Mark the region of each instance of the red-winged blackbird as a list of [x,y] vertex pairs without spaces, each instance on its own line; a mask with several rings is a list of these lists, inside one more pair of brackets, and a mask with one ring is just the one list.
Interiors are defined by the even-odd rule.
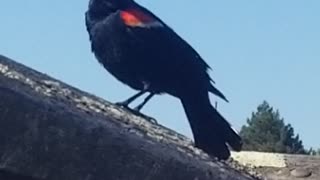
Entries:
[[242,141],[238,134],[231,128],[229,124],[217,111],[211,104],[209,98],[209,92],[214,94],[227,101],[224,95],[212,85],[213,82],[207,72],[209,66],[191,46],[179,36],[169,27],[151,12],[131,0],[90,0],[88,11],[86,13],[86,25],[90,38],[93,52],[100,63],[114,76],[119,80],[134,89],[139,90],[139,93],[126,101],[125,104],[129,103],[139,96],[147,92],[151,93],[145,101],[148,101],[154,94],[167,93],[180,99],[182,103],[190,124],[193,133],[196,146],[202,149],[209,154],[222,159],[226,159],[231,155],[227,146],[228,143],[235,151],[240,151],[242,146]]

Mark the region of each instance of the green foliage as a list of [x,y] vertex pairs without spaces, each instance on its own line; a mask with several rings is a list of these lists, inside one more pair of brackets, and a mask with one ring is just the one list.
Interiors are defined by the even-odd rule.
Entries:
[[247,124],[242,127],[240,134],[243,139],[244,145],[244,150],[249,150],[267,152],[289,153],[292,154],[306,154],[303,144],[299,137],[299,135],[295,135],[293,127],[289,124],[285,124],[284,120],[280,116],[280,114],[278,110],[275,111],[265,100],[259,107],[258,105],[257,112],[253,112],[251,118],[247,119]]
[[316,150],[312,148],[310,148],[307,153],[307,154],[315,156],[320,156],[320,148],[319,148]]

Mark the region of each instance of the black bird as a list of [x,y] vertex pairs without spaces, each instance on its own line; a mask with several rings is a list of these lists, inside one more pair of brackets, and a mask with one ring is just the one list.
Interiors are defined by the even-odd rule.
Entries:
[[214,83],[207,73],[209,66],[192,47],[161,20],[151,12],[138,4],[132,0],[90,0],[89,4],[89,8],[86,14],[86,26],[90,38],[92,50],[100,63],[115,77],[120,81],[134,89],[140,91],[136,95],[128,99],[124,104],[127,104],[146,92],[150,93],[145,102],[155,94],[167,93],[180,99],[187,116],[193,133],[196,146],[202,149],[209,154],[220,159],[227,159],[230,155],[227,144],[237,151],[241,151],[242,141],[238,134],[231,128],[229,123],[223,118],[211,104],[209,98],[209,92],[214,94],[227,101],[224,95],[212,85]]

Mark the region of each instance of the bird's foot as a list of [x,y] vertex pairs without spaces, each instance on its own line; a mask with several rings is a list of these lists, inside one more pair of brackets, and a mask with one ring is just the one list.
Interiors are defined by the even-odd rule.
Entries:
[[139,105],[132,109],[135,110],[133,111],[140,112],[144,105],[142,104]]
[[139,116],[145,120],[146,120],[151,123],[154,124],[158,124],[157,120],[152,117],[146,115],[139,112],[135,111],[136,113],[135,114]]
[[119,102],[115,103],[115,105],[125,108],[131,111],[131,112],[140,113],[141,110],[143,106],[144,105],[140,104],[132,109],[133,108],[130,108],[128,103],[126,102]]
[[128,102],[127,104],[124,100],[124,102],[118,102],[114,104],[118,106],[119,106],[125,109],[131,113],[137,116],[141,117],[146,120],[154,124],[157,124],[157,121],[153,118],[146,115],[140,112],[140,111],[143,106],[142,104],[141,106],[141,104],[137,106],[133,109],[132,109],[128,106]]
[[121,101],[123,102],[118,102],[114,103],[115,105],[120,106],[125,108],[129,108],[129,102],[125,101]]
[[139,111],[140,110],[138,106],[136,107],[133,109],[132,109],[128,107],[127,110],[128,110],[135,115],[141,117],[146,120],[153,124],[158,124],[156,120],[153,118],[144,114]]

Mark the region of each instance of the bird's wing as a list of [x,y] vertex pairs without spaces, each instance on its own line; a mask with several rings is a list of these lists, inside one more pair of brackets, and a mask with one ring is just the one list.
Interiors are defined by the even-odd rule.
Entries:
[[188,56],[200,63],[204,70],[211,69],[209,66],[191,46],[184,40],[178,35],[158,17],[148,10],[140,6],[136,6],[138,7],[125,10],[120,12],[121,19],[122,19],[125,25],[134,30],[142,32],[145,34],[153,34],[161,38],[169,44],[174,45],[174,43],[179,44],[179,46],[174,48],[179,48],[185,52],[187,52],[190,54]]
[[183,74],[189,75],[190,79],[196,81],[201,80],[205,86],[207,86],[208,90],[214,94],[227,101],[227,100],[223,94],[210,83],[214,83],[207,72],[210,67],[192,47],[160,19],[152,13],[146,9],[140,6],[126,10],[120,11],[120,16],[125,25],[130,29],[130,33],[133,33],[135,38],[138,38],[142,41],[149,41],[144,43],[153,46],[147,47],[150,52],[154,51],[154,54],[159,54],[158,49],[164,50],[160,54],[170,54],[174,57],[174,62],[170,59],[163,58],[163,61],[170,61],[171,67],[179,71]]

